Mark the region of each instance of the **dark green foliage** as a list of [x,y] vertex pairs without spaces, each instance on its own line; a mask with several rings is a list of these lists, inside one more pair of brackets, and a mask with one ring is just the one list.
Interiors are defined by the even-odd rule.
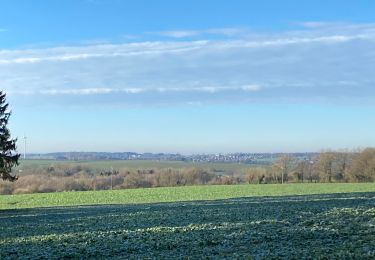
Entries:
[[9,118],[11,113],[8,109],[8,103],[6,103],[6,94],[2,91],[0,91],[0,175],[3,180],[13,181],[17,180],[17,177],[11,175],[12,168],[18,164],[18,160],[20,155],[15,152],[16,148],[16,143],[17,139],[11,139],[10,132],[7,126]]
[[144,259],[292,259],[375,259],[375,193],[348,193],[339,194],[274,197],[258,197],[221,200],[129,205],[112,205],[1,210],[2,232],[0,232],[0,259]]

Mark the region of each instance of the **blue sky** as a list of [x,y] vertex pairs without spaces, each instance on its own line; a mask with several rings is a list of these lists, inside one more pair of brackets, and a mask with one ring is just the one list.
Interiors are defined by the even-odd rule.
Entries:
[[91,0],[43,1],[0,0],[0,86],[7,94],[13,113],[10,125],[13,136],[21,138],[26,133],[30,152],[77,151],[120,151],[196,153],[317,151],[321,150],[375,146],[375,73],[375,22],[373,1],[270,1],[212,1],[150,1]]

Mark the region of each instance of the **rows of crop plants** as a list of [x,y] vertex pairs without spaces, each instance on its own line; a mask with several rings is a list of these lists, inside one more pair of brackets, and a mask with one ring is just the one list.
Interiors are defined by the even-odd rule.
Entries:
[[375,258],[375,192],[370,193],[360,193],[275,197],[255,197],[208,201],[199,201],[152,204],[87,206],[6,210],[0,211],[0,220],[2,227],[0,234],[0,259],[11,259],[26,258],[30,259],[73,258],[160,258],[165,259],[189,257],[194,258],[289,258],[298,259],[302,258],[369,259]]

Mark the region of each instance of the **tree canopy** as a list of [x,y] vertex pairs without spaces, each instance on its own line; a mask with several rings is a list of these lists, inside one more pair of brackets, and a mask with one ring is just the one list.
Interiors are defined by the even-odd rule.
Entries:
[[11,113],[8,109],[8,104],[6,101],[6,94],[2,91],[0,91],[0,177],[4,180],[13,181],[17,180],[17,177],[12,175],[11,173],[14,166],[18,165],[18,160],[20,156],[16,151],[16,143],[17,139],[12,139],[9,130],[7,126]]

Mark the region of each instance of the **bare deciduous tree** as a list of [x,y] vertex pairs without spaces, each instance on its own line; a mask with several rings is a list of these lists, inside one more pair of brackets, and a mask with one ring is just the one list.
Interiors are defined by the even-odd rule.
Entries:
[[323,179],[325,179],[329,182],[332,182],[332,180],[334,169],[334,163],[336,159],[336,155],[335,152],[329,151],[324,151],[326,152],[321,152],[318,157],[317,160],[315,169],[322,175]]
[[352,180],[362,182],[375,181],[375,148],[367,148],[357,155],[355,159],[353,161],[352,166],[350,170],[350,175],[352,179]]
[[281,183],[287,182],[288,180],[288,175],[291,171],[295,163],[295,158],[288,154],[284,154],[274,162],[273,166],[275,169],[281,173]]

